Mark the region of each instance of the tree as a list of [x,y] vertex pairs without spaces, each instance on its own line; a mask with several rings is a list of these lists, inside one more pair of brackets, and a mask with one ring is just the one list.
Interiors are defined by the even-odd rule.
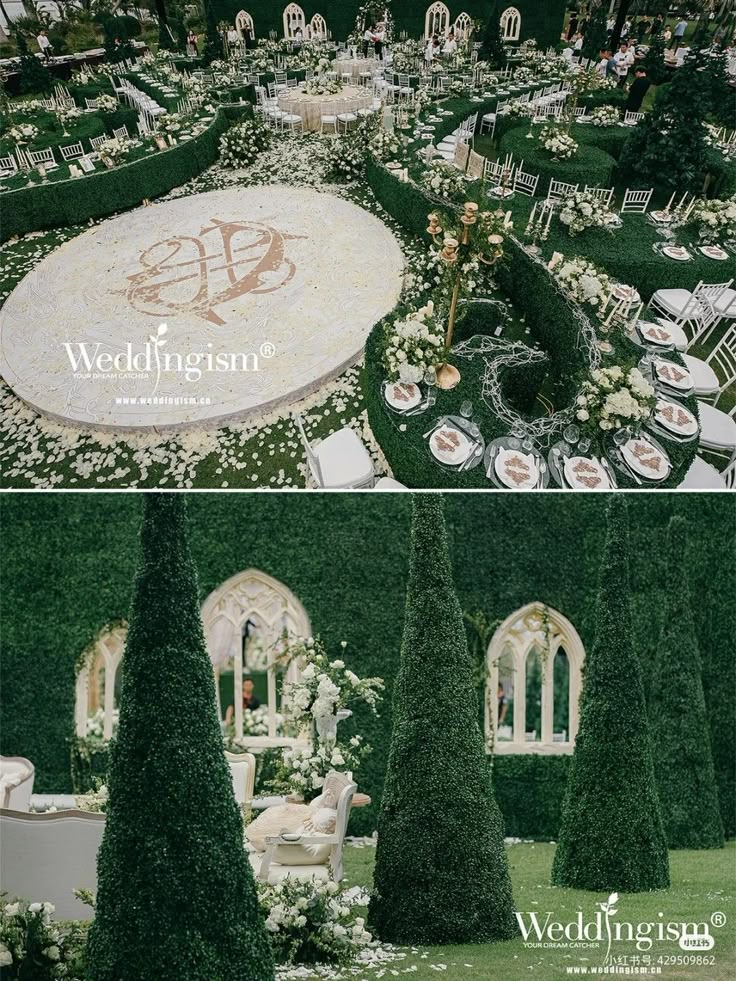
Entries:
[[657,184],[697,193],[701,191],[708,167],[708,151],[704,123],[712,112],[727,104],[728,90],[725,78],[725,54],[693,47],[684,63],[674,74],[672,81],[660,89],[652,111],[646,114],[632,132],[624,147],[620,162],[621,171],[629,173],[646,185]]
[[222,58],[223,54],[223,47],[222,40],[218,32],[216,14],[211,0],[203,0],[205,17],[206,29],[205,42],[203,56],[204,63],[209,64],[214,60]]
[[53,82],[51,74],[43,63],[32,53],[28,49],[28,45],[25,37],[20,31],[16,31],[15,37],[19,58],[19,90],[22,94],[31,93],[45,93],[51,90]]
[[552,881],[553,885],[596,891],[640,892],[669,886],[668,852],[656,789],[648,723],[639,660],[633,648],[629,580],[629,538],[626,499],[618,494],[611,498],[607,514],[608,523],[597,596],[595,642],[586,663],[583,690],[580,703],[580,722],[564,800],[559,840],[553,864]]
[[110,751],[109,794],[105,832],[98,857],[98,896],[88,947],[88,981],[140,981],[143,977],[164,981],[266,981],[273,976],[271,953],[243,840],[242,819],[233,794],[231,778],[224,754],[215,698],[214,677],[205,646],[199,611],[197,574],[188,546],[185,501],[180,495],[154,494],[146,497],[139,563],[132,603],[117,734]]
[[640,63],[641,67],[646,71],[647,77],[653,85],[657,86],[665,82],[672,72],[665,67],[665,43],[663,34],[660,33],[651,37],[648,49],[644,57]]
[[155,10],[159,25],[159,47],[168,50],[173,50],[175,47],[174,39],[168,25],[168,18],[165,0],[155,0]]
[[701,661],[690,602],[686,557],[687,523],[681,515],[671,519],[668,531],[668,573],[664,598],[664,616],[656,660],[650,704],[650,716],[657,786],[669,848],[719,848],[724,846],[724,832],[721,820],[701,673]]
[[607,15],[603,2],[597,4],[590,13],[584,36],[584,42],[582,52],[584,58],[596,59],[600,51],[608,49]]
[[502,69],[506,66],[507,60],[500,29],[500,18],[497,0],[493,5],[485,25],[479,53],[479,60],[487,62],[491,68]]
[[615,51],[619,47],[620,40],[624,25],[626,21],[628,12],[633,0],[619,0],[619,4],[610,40],[611,50]]
[[370,920],[379,937],[389,942],[441,944],[504,940],[517,934],[501,818],[492,790],[489,763],[478,718],[478,705],[460,605],[455,593],[440,496],[425,495],[414,497],[410,553],[410,567],[400,667],[394,690],[394,719],[387,774],[378,824],[378,842]]

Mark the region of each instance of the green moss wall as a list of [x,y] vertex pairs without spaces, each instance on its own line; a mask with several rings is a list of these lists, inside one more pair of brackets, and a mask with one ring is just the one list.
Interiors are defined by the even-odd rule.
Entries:
[[[522,28],[521,39],[534,38],[543,46],[556,43],[559,39],[564,20],[565,0],[515,0],[507,5],[515,6],[522,14]],[[275,30],[279,38],[283,36],[283,12],[287,4],[285,0],[212,0],[219,20],[233,21],[239,10],[245,10],[253,16],[256,38],[267,37],[270,30]],[[308,24],[314,14],[318,13],[325,17],[329,29],[336,40],[344,40],[352,31],[359,4],[353,0],[305,0],[300,3]],[[404,30],[412,37],[423,35],[426,12],[431,0],[391,0],[397,32]],[[474,19],[486,20],[492,7],[492,0],[449,0],[446,4],[450,11],[452,23],[463,11]],[[506,5],[502,2],[498,8],[502,12]]]
[[[75,661],[105,623],[128,614],[141,505],[139,494],[7,494],[3,500],[2,657],[0,661],[0,748],[4,754],[28,756],[36,765],[38,792],[70,790],[69,739],[73,732]],[[409,499],[407,495],[343,495],[191,494],[189,500],[192,547],[199,566],[201,599],[230,576],[252,565],[284,582],[304,604],[315,630],[331,645],[348,640],[347,660],[358,673],[383,675],[391,687],[400,650],[407,558]],[[571,619],[588,648],[595,625],[591,621],[605,501],[605,495],[538,495],[446,495],[448,527],[458,590],[464,611],[484,611],[491,620],[501,619],[531,600],[544,601]],[[690,525],[690,580],[703,659],[722,799],[733,824],[734,796],[731,756],[735,729],[733,644],[736,596],[733,556],[734,506],[727,495],[630,495],[634,549],[633,582],[638,647],[647,680],[659,632],[661,591],[666,585],[662,550],[671,513],[684,513]],[[558,760],[521,760],[515,757],[496,760],[499,799],[510,833],[548,838],[555,831],[566,765]],[[362,787],[379,799],[390,730],[390,708],[385,706],[381,718],[356,720],[376,749],[358,775]],[[372,808],[359,816],[360,831],[372,828]]]

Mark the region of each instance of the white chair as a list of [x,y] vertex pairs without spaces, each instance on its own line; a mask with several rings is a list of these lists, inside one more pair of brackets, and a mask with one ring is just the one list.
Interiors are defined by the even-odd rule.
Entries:
[[320,133],[324,134],[325,130],[325,126],[333,126],[333,133],[337,133],[337,109],[340,107],[336,105],[328,110],[327,105],[325,104],[320,104]]
[[92,147],[93,152],[98,152],[100,147],[109,137],[105,135],[103,136],[90,138],[90,143]]
[[278,117],[278,122],[282,130],[289,130],[293,135],[303,129],[303,120],[302,116],[294,113],[284,112]]
[[65,162],[71,160],[77,159],[85,155],[85,152],[81,142],[79,142],[74,144],[66,146],[61,146],[59,147],[62,157]]
[[398,74],[398,83],[399,87],[398,91],[399,101],[407,101],[412,102],[414,99],[414,91],[410,83],[410,76],[408,75]]
[[105,826],[105,814],[69,810],[37,814],[1,809],[0,814],[0,878],[3,890],[13,897],[19,897],[34,902],[48,901],[55,906],[57,919],[91,919],[94,911],[75,897],[73,889],[85,889],[97,894],[96,861]]
[[681,490],[733,490],[736,486],[736,456],[732,459],[722,474],[711,464],[707,462],[697,455],[683,480],[678,486]]
[[372,487],[374,480],[374,470],[370,455],[356,433],[348,427],[333,433],[316,446],[312,447],[303,428],[303,423],[300,416],[294,416],[305,448],[309,469],[317,486],[323,489],[342,489],[366,487]]
[[585,185],[583,190],[601,201],[608,208],[610,208],[614,193],[614,188],[603,188]]
[[0,177],[6,177],[17,173],[18,166],[13,156],[11,155],[6,157],[0,157]]
[[640,120],[644,118],[644,113],[640,112],[626,111],[625,113],[623,122],[627,125],[636,125]]
[[387,477],[381,477],[374,486],[373,490],[384,491],[395,491],[408,489],[407,487],[395,479]]
[[[315,834],[286,833],[265,836],[266,848],[264,854],[250,853],[249,857],[254,873],[259,881],[275,884],[288,876],[301,880],[330,881],[340,882],[343,877],[342,852],[352,800],[357,788],[356,783],[352,782],[341,791],[337,804],[336,830],[331,835]],[[327,863],[310,865],[279,863],[274,858],[288,857],[288,848],[295,846],[330,846]]]
[[585,118],[587,114],[587,107],[578,107],[573,107],[573,117],[579,121]]
[[466,175],[467,180],[482,180],[485,173],[485,166],[486,158],[474,150],[470,150]]
[[579,184],[573,184],[551,179],[546,199],[547,201],[558,200],[563,200],[579,190]]
[[337,106],[337,121],[338,133],[342,125],[344,133],[348,132],[351,124],[357,122],[358,118],[357,113],[354,109],[354,105],[351,101],[347,101]]
[[48,170],[59,167],[54,157],[53,148],[48,148],[36,151],[30,150],[26,151],[30,164],[35,167],[42,165]]
[[126,124],[113,130],[113,136],[117,139],[122,140],[126,140],[130,139]]
[[522,171],[521,166],[519,166],[516,171],[514,178],[513,191],[532,197],[536,194],[536,191],[539,180],[539,175],[534,175],[528,174]]
[[467,168],[469,156],[471,151],[469,145],[463,141],[456,143],[452,161],[455,168],[464,173]]
[[25,812],[29,811],[35,773],[35,769],[32,763],[25,758],[0,756],[0,807]]
[[630,213],[639,213],[644,214],[648,209],[653,192],[653,188],[648,190],[637,190],[627,189],[624,194],[623,202],[620,211],[621,214]]
[[256,773],[256,756],[251,753],[232,753],[225,750],[225,755],[231,771],[235,799],[239,805],[250,805],[253,801]]
[[691,325],[694,336],[698,336],[708,329],[714,327],[720,318],[716,308],[733,282],[732,279],[725,283],[717,284],[706,284],[701,280],[693,292],[681,288],[657,290],[649,300],[649,307],[658,311],[681,326]]
[[728,414],[705,402],[699,401],[698,405],[700,420],[700,446],[709,451],[720,454],[727,454],[730,458],[736,449],[736,420],[733,416],[736,412],[736,404]]
[[[736,382],[736,323],[726,331],[726,332],[702,363],[709,366],[715,376],[718,387],[715,401],[715,405],[724,391]],[[687,357],[690,362],[698,359]]]

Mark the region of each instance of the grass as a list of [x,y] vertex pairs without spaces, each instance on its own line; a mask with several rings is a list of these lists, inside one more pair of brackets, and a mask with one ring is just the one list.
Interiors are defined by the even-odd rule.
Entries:
[[[713,913],[725,913],[727,923],[719,929],[710,927],[716,945],[710,953],[715,964],[670,965],[664,958],[686,956],[675,942],[655,943],[647,953],[651,965],[662,967],[658,977],[689,981],[725,981],[736,976],[736,905],[733,892],[736,861],[736,842],[730,842],[725,851],[670,851],[672,888],[662,892],[621,895],[613,922],[638,924],[659,921],[661,913],[665,922],[709,922]],[[417,979],[436,978],[439,972],[446,979],[500,979],[514,981],[531,977],[549,981],[583,975],[604,964],[605,947],[585,950],[527,949],[521,936],[515,940],[492,945],[467,945],[408,949],[403,960],[387,967],[386,977],[406,973]],[[549,883],[555,844],[529,843],[510,846],[508,852],[517,910],[527,913],[536,911],[544,917],[551,910],[555,920],[565,923],[573,920],[580,909],[586,922],[598,910],[596,903],[606,900],[607,896],[575,890],[553,888]],[[370,887],[375,853],[372,848],[347,848],[345,859],[347,884]],[[628,966],[635,964],[633,957],[638,956],[640,966],[645,952],[636,952],[634,941],[614,941],[611,950],[612,958],[626,957]],[[353,973],[353,969],[343,975],[358,978],[378,977],[376,970]]]

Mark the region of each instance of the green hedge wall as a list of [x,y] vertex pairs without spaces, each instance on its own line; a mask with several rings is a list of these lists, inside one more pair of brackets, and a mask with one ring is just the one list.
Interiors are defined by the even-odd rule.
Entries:
[[528,129],[524,127],[515,127],[500,138],[499,145],[499,156],[504,158],[507,153],[512,153],[515,159],[523,162],[526,173],[539,174],[538,194],[545,196],[551,179],[562,180],[568,182],[608,187],[612,186],[616,163],[612,156],[599,147],[582,143],[574,157],[561,161],[554,161],[550,154],[539,143],[537,139],[526,139]]
[[146,198],[151,199],[163,194],[195,177],[214,162],[218,154],[219,138],[234,119],[251,110],[248,106],[219,107],[215,119],[205,132],[189,141],[110,170],[99,170],[82,178],[40,185],[8,192],[0,197],[0,241],[41,229],[71,225],[117,212],[138,205]]
[[[0,748],[7,755],[25,755],[35,763],[37,792],[70,790],[70,738],[73,733],[75,663],[105,623],[128,616],[141,507],[139,494],[18,494],[4,500],[2,658],[0,662]],[[379,719],[360,714],[356,724],[375,748],[358,773],[359,785],[379,802],[390,734],[390,697],[402,637],[410,499],[403,495],[238,495],[196,494],[189,503],[193,555],[198,565],[201,600],[229,577],[248,567],[258,568],[282,581],[304,603],[313,627],[333,649],[347,639],[346,661],[359,674],[384,676],[389,688]],[[589,648],[593,630],[592,604],[606,495],[494,495],[447,495],[446,516],[456,584],[462,608],[499,621],[531,600],[544,601],[570,619]],[[633,495],[630,504],[633,539],[632,589],[636,645],[648,684],[661,618],[660,592],[667,580],[662,544],[671,514],[684,513],[690,524],[689,580],[697,601],[696,626],[706,669],[704,679],[707,704],[718,708],[711,721],[722,807],[733,800],[734,685],[723,683],[733,675],[732,637],[736,628],[736,572],[725,528],[734,525],[734,504],[727,495]],[[557,758],[496,757],[493,775],[508,834],[540,838],[554,835],[566,763]],[[353,825],[358,834],[373,830],[376,804],[355,813]],[[732,807],[725,821],[729,835],[736,834]]]
[[[521,39],[536,38],[541,47],[558,43],[563,26],[566,4],[565,0],[515,0],[514,4],[521,13]],[[267,37],[270,30],[276,31],[278,37],[283,37],[283,13],[288,0],[252,0],[244,6],[241,0],[211,0],[218,20],[233,21],[240,9],[246,9],[253,16],[256,38]],[[315,12],[323,15],[335,40],[344,40],[352,32],[359,4],[354,0],[305,0],[300,3],[308,24]],[[404,30],[412,37],[423,36],[426,12],[432,0],[391,0],[397,33]],[[492,0],[447,0],[452,23],[463,11],[473,18],[485,21],[492,7]]]

